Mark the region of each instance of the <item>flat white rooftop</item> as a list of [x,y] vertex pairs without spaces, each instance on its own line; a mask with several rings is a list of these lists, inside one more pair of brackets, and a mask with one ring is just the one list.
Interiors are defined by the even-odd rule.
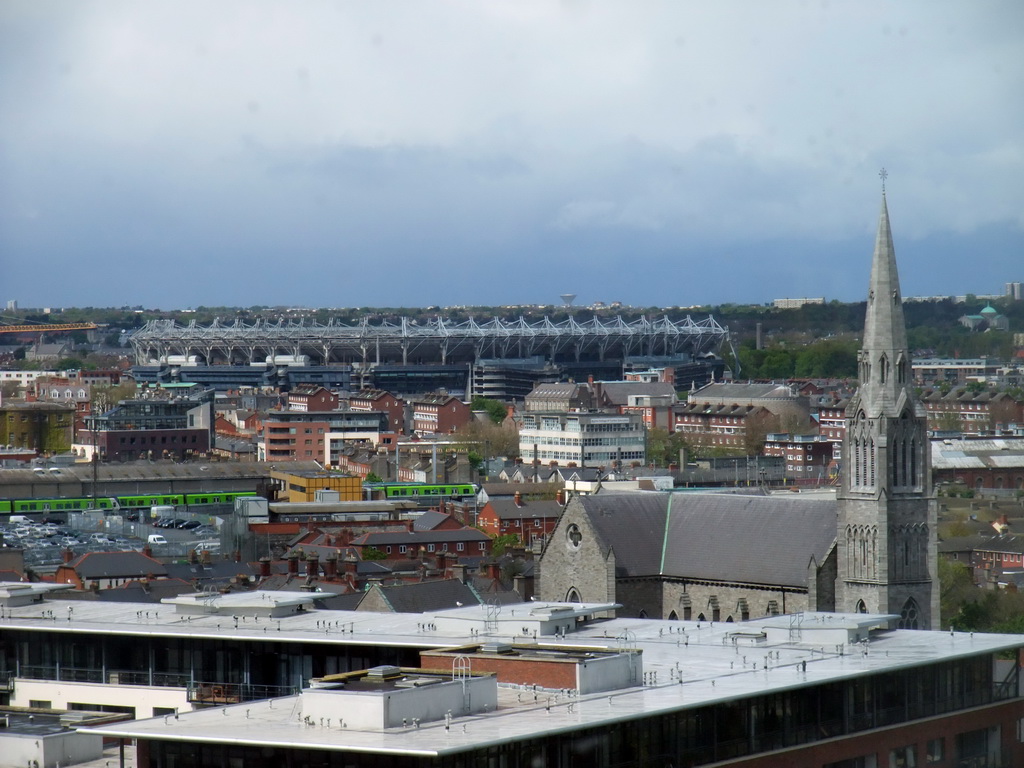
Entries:
[[[624,619],[594,621],[567,635],[538,638],[538,642],[599,649],[642,648],[646,685],[579,697],[510,686],[500,688],[498,710],[455,719],[448,730],[443,722],[376,730],[361,730],[302,723],[299,697],[247,703],[168,717],[107,726],[97,730],[112,736],[219,742],[229,740],[264,746],[286,746],[425,755],[442,755],[497,743],[605,724],[724,701],[1023,647],[1024,636],[875,629],[868,637],[870,627],[885,627],[893,616],[808,613],[733,623],[719,623]],[[343,644],[441,647],[472,642],[529,642],[524,636],[510,633],[517,622],[494,622],[485,605],[427,614],[392,614],[312,610],[278,620],[233,619],[222,616],[179,616],[171,606],[100,604],[53,600],[7,612],[0,627],[70,632],[206,636],[243,641],[282,640]],[[502,616],[525,618],[532,610],[560,610],[565,605],[532,602],[502,607]],[[570,611],[582,615],[607,609],[605,605],[572,605]]]

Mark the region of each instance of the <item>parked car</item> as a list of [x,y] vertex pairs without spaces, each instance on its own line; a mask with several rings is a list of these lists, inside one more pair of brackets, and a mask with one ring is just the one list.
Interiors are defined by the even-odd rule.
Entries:
[[202,527],[201,521],[197,520],[189,520],[177,526],[179,529],[186,530],[194,530]]

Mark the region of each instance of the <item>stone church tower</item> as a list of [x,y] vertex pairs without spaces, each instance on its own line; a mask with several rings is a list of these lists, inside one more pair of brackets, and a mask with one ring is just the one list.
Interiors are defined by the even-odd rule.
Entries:
[[836,610],[846,612],[900,614],[899,628],[939,629],[939,592],[936,565],[936,504],[931,483],[930,454],[924,408],[914,395],[902,302],[883,183],[882,205],[873,259],[862,348],[859,357],[859,390],[847,406],[842,478],[838,502]]

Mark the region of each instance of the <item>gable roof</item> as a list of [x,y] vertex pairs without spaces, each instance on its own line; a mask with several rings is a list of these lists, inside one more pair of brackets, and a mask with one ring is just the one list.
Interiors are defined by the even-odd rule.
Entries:
[[520,505],[516,504],[514,498],[493,498],[488,501],[488,505],[493,509],[499,520],[508,520],[527,519],[525,520],[556,518],[561,514],[562,507],[556,500],[522,500]]
[[406,530],[385,532],[373,532],[364,534],[353,541],[353,545],[359,546],[418,545],[436,543],[467,541],[489,541],[490,537],[475,528],[463,528],[465,529],[417,531],[411,532]]
[[807,569],[812,558],[820,565],[835,542],[837,501],[784,496],[751,496],[736,494],[642,494],[602,494],[574,498],[572,502],[583,509],[604,550],[614,549],[618,577],[662,576],[800,587],[807,586]]
[[402,584],[390,586],[374,585],[371,589],[379,590],[382,597],[393,611],[403,613],[417,613],[455,608],[461,605],[478,605],[480,601],[472,588],[457,579],[441,580]]
[[673,384],[669,382],[649,382],[613,381],[613,382],[598,382],[602,398],[608,404],[619,406],[629,405],[629,396],[668,396],[675,400],[676,392]]
[[167,576],[167,571],[162,563],[141,553],[134,552],[92,552],[81,555],[68,564],[82,579],[118,578],[148,576]]
[[451,515],[435,510],[428,510],[415,518],[414,523],[414,529],[420,531],[434,530],[448,521],[453,519]]

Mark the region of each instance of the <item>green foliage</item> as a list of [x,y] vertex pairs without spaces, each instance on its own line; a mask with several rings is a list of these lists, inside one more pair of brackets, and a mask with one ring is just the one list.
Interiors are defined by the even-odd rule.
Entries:
[[857,376],[857,343],[852,339],[826,339],[801,346],[776,344],[761,350],[746,345],[737,350],[742,368],[741,376],[745,378],[782,380],[795,377],[806,378],[844,378]]
[[366,546],[362,548],[362,559],[365,561],[377,561],[386,559],[387,556],[384,552],[377,548],[372,546]]
[[510,548],[516,547],[520,546],[520,540],[518,534],[504,534],[493,537],[492,542],[492,555],[496,557],[502,555]]
[[507,409],[505,404],[499,400],[479,396],[472,398],[471,405],[471,410],[476,411],[485,411],[492,422],[499,425],[503,422],[507,414]]
[[1024,632],[1024,595],[1014,590],[983,590],[974,585],[971,570],[966,564],[939,557],[938,570],[940,586],[940,612],[942,628],[950,627],[959,631],[1010,633]]
[[82,359],[75,357],[60,358],[55,365],[56,369],[61,371],[68,370],[79,370],[84,368],[85,364]]
[[369,483],[381,483],[384,481],[377,474],[373,472],[369,472],[364,478],[364,482]]
[[689,448],[683,437],[682,433],[669,433],[666,429],[655,427],[647,431],[647,455],[648,461],[659,467],[667,466],[679,462],[679,452],[681,448]]

